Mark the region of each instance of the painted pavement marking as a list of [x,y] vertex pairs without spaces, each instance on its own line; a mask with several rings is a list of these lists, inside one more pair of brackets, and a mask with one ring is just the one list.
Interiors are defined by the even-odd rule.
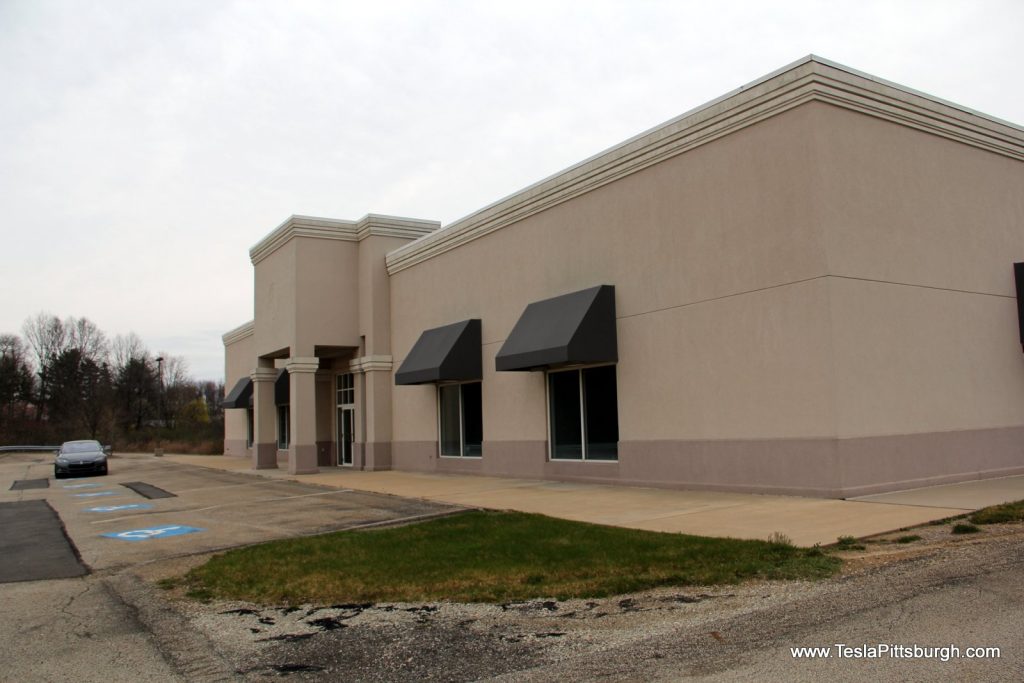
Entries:
[[173,536],[201,532],[205,529],[187,526],[177,525],[166,525],[157,527],[130,530],[101,534],[103,536],[120,540],[131,541],[139,541],[148,540],[154,538],[163,538]]
[[89,488],[101,486],[101,483],[85,483],[70,485],[63,485],[62,488],[66,489],[70,489]]
[[137,504],[128,504],[92,507],[85,510],[87,512],[112,512],[126,510],[151,509],[153,506],[149,504],[135,503]]
[[103,496],[116,495],[120,492],[110,491],[102,491],[100,492],[95,492],[74,494],[74,497],[94,497]]

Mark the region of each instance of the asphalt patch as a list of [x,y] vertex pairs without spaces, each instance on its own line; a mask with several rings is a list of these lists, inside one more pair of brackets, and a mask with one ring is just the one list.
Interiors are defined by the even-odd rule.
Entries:
[[17,480],[12,483],[10,490],[40,489],[49,488],[49,480],[45,478],[40,479]]
[[88,568],[83,564],[58,515],[45,500],[33,500],[16,502],[0,503],[0,583],[79,577],[89,573]]
[[171,493],[155,486],[142,482],[126,482],[121,485],[132,490],[144,497],[150,499],[176,497],[176,494]]

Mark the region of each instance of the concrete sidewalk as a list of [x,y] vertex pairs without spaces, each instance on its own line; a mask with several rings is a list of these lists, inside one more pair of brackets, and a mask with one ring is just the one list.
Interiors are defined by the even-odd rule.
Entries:
[[220,456],[168,455],[165,461],[247,473],[264,477],[289,479],[331,487],[358,489],[472,507],[515,510],[580,521],[647,530],[765,540],[774,533],[782,533],[798,545],[829,544],[846,535],[864,537],[961,514],[995,503],[1024,499],[1024,476],[980,481],[865,497],[857,500],[836,500],[781,496],[660,489],[458,475],[448,475],[390,471],[369,472],[324,467],[319,474],[292,476],[284,470],[252,470],[249,459]]

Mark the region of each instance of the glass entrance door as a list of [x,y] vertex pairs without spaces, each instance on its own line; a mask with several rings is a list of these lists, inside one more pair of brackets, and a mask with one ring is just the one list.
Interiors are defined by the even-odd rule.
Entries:
[[339,407],[337,411],[338,415],[338,439],[339,466],[350,466],[354,463],[352,458],[354,437],[354,407]]
[[336,423],[337,427],[336,440],[338,459],[337,466],[353,466],[354,429],[355,423],[354,376],[350,373],[338,375],[337,382],[337,390]]

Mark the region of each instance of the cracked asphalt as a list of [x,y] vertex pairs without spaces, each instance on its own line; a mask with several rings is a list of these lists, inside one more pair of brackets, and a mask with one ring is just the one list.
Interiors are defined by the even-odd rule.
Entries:
[[168,663],[147,630],[137,620],[133,610],[122,602],[101,579],[91,576],[79,578],[3,584],[0,588],[4,617],[0,622],[0,635],[5,649],[2,679],[6,681],[104,681],[132,683],[142,680],[157,682],[183,680]]
[[[459,508],[377,494],[336,490],[288,481],[276,481],[176,464],[148,456],[112,457],[109,476],[53,480],[50,454],[0,455],[0,550],[0,600],[5,612],[0,628],[5,655],[0,681],[216,681],[240,679],[234,668],[164,600],[160,592],[137,577],[151,568],[185,568],[222,549],[281,538],[413,520],[457,512]],[[141,482],[174,494],[165,498],[148,498],[122,484]],[[17,488],[15,482],[49,478],[49,487]],[[54,578],[80,572],[68,567],[79,558],[87,573],[79,578]],[[187,528],[196,530],[178,535],[144,530]],[[75,557],[69,557],[64,534],[73,542]]]

